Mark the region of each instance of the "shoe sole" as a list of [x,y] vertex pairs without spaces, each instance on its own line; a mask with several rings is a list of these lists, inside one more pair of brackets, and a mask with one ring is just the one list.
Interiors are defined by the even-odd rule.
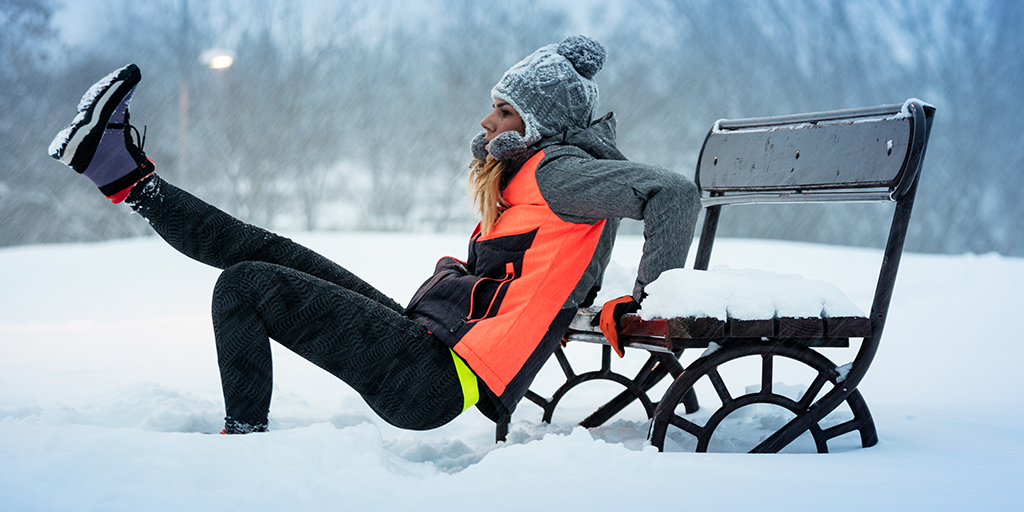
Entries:
[[78,114],[72,123],[59,133],[50,145],[49,152],[50,156],[73,168],[77,173],[83,173],[91,162],[111,116],[124,98],[141,80],[141,72],[136,65],[131,64],[115,71],[92,86],[81,99],[78,108]]

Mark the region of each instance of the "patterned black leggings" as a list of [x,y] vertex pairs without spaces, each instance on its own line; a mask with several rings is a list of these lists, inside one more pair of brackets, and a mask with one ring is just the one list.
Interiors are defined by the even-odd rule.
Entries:
[[423,430],[438,427],[452,420],[462,411],[464,397],[450,350],[423,327],[403,316],[403,307],[336,263],[286,238],[242,222],[155,176],[135,186],[126,202],[149,222],[159,235],[178,251],[196,260],[224,270],[214,290],[212,311],[226,412],[226,431],[239,433],[265,430],[271,401],[272,369],[269,337],[351,385],[384,420],[400,428]]

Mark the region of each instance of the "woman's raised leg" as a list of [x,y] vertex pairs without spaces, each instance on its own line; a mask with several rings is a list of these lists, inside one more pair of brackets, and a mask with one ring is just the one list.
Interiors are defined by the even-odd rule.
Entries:
[[50,155],[89,179],[114,203],[127,200],[170,245],[191,258],[222,269],[243,261],[261,261],[278,264],[304,272],[352,290],[399,312],[404,310],[399,304],[330,260],[288,239],[242,222],[164,181],[153,173],[156,166],[143,153],[142,141],[137,145],[132,135],[139,133],[130,124],[130,102],[142,76],[138,66],[130,64],[111,73],[92,86],[80,100],[77,114],[70,124],[55,137],[49,148]]
[[294,269],[354,291],[397,312],[404,312],[402,306],[346,269],[327,258],[287,238],[250,224],[245,223],[210,205],[154,174],[137,184],[128,195],[125,202],[144,218],[163,239],[184,255],[206,264],[223,269],[244,261],[260,261]]

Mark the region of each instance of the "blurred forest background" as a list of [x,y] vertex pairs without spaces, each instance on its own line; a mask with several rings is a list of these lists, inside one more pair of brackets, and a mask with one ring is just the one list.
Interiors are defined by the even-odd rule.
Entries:
[[[281,230],[470,231],[476,220],[464,190],[470,141],[490,107],[489,91],[507,68],[537,48],[578,32],[594,36],[608,48],[608,62],[597,78],[601,88],[601,112],[614,111],[619,120],[619,146],[630,159],[663,165],[692,178],[703,137],[716,119],[762,116],[896,103],[915,96],[938,107],[907,250],[939,253],[991,252],[1024,257],[1024,124],[1020,105],[1024,92],[1024,2],[945,0],[760,0],[497,2],[466,0],[295,2],[267,0],[173,0],[61,3],[51,0],[0,0],[0,246],[93,240],[151,234],[145,223],[126,208],[103,200],[91,183],[45,155],[51,138],[73,118],[78,100],[91,83],[130,61],[140,65],[144,79],[132,102],[132,122],[149,126],[145,149],[164,177],[246,221]],[[782,208],[742,207],[723,217],[720,234],[871,246],[884,245],[885,229],[874,226],[891,205],[848,205],[836,214],[810,204]],[[198,57],[209,48],[228,48],[236,55],[234,65],[221,71],[205,67]]]

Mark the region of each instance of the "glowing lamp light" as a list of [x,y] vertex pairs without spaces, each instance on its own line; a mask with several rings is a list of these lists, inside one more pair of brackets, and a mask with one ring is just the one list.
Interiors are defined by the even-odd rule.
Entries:
[[214,48],[204,51],[200,56],[200,61],[205,65],[213,69],[224,69],[230,67],[234,61],[234,53],[228,50]]
[[229,67],[233,64],[233,60],[232,56],[228,55],[219,55],[213,58],[212,58],[208,66],[213,69],[223,69]]

